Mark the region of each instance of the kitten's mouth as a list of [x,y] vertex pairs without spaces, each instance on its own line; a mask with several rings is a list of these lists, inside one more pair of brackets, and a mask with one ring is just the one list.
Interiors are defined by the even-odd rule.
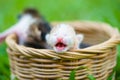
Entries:
[[60,51],[64,50],[67,46],[65,43],[61,42],[57,42],[55,46],[58,51]]

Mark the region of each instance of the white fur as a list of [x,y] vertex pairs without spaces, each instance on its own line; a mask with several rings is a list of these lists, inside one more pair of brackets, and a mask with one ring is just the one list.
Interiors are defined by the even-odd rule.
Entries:
[[14,25],[2,33],[0,35],[0,39],[2,39],[4,37],[8,36],[9,34],[16,33],[18,35],[19,39],[19,44],[23,44],[24,40],[27,36],[27,31],[31,24],[32,24],[37,20],[31,16],[32,15],[26,14],[24,15],[23,15],[21,19]]
[[[63,53],[64,52],[72,49],[79,48],[79,44],[81,43],[83,39],[83,35],[82,34],[76,35],[74,28],[67,24],[60,24],[56,26],[51,30],[50,35],[49,33],[46,37],[47,42],[55,51],[59,53]],[[64,47],[66,48],[60,51],[55,47],[56,43],[57,43],[57,39],[58,37],[62,37],[63,39],[63,43],[64,43],[68,46]]]

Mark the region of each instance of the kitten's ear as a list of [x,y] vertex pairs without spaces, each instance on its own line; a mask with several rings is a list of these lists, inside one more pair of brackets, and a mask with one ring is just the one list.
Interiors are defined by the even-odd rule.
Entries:
[[79,42],[81,43],[83,41],[84,37],[84,35],[82,34],[77,34],[77,36],[76,36]]

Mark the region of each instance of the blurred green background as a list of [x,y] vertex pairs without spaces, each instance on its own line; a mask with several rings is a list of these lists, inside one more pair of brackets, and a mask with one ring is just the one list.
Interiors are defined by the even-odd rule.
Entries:
[[[64,21],[81,20],[86,20],[97,21],[104,22],[108,23],[117,28],[120,29],[120,0],[0,0],[0,32],[1,32],[8,28],[12,25],[17,21],[17,17],[24,9],[25,8],[30,7],[34,7],[38,9],[46,18],[47,20],[51,22],[54,21]],[[0,45],[0,80],[9,80],[9,73],[10,75],[9,64],[8,57],[6,51],[6,45],[7,44],[3,43],[1,44]],[[120,46],[118,46],[118,55],[116,73],[116,80],[120,80]]]

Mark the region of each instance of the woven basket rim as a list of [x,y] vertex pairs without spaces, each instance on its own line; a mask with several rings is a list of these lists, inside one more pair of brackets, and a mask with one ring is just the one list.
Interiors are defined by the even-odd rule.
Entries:
[[[104,29],[105,32],[108,32],[109,36],[110,34],[110,39],[109,39],[106,41],[105,41],[102,43],[88,47],[83,49],[79,49],[71,51],[64,52],[66,53],[66,56],[56,54],[55,51],[47,49],[36,49],[28,47],[22,46],[23,45],[18,45],[16,42],[16,35],[14,34],[9,35],[6,39],[6,42],[9,48],[15,51],[18,51],[24,54],[25,55],[30,57],[31,56],[35,55],[44,56],[55,57],[60,58],[61,56],[65,58],[67,58],[68,53],[69,55],[74,54],[74,56],[76,52],[77,55],[75,56],[78,56],[78,51],[79,53],[83,53],[83,54],[79,54],[79,56],[84,55],[85,55],[84,53],[91,53],[93,54],[88,54],[85,56],[91,56],[95,55],[92,53],[104,53],[110,49],[108,48],[112,48],[114,47],[118,44],[120,43],[120,35],[118,29],[114,28],[113,28],[108,24],[99,22],[85,21],[72,21],[72,23],[79,23],[84,22],[82,23],[97,24],[95,23],[100,24],[107,26],[105,28],[103,27],[100,29]],[[29,54],[30,52],[35,53],[33,54]],[[37,54],[40,52],[42,54]],[[54,25],[56,22],[53,22]],[[69,22],[64,22],[67,23],[71,23]],[[71,58],[73,58],[72,56]]]

